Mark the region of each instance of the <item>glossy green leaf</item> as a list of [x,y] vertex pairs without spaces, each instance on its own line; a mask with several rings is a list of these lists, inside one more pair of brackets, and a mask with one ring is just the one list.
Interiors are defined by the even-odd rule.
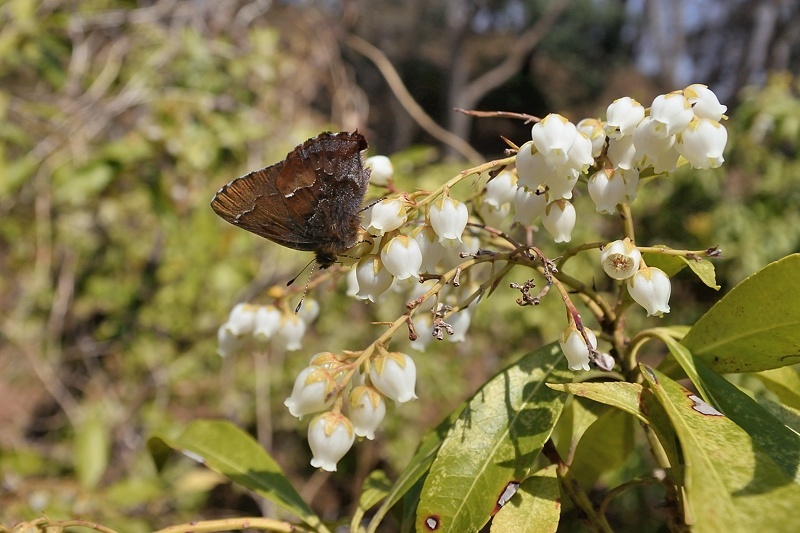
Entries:
[[82,486],[86,488],[95,488],[106,470],[109,458],[111,442],[108,425],[104,420],[101,411],[96,411],[86,417],[80,426],[76,428],[74,451],[75,457],[75,468],[77,476]]
[[749,434],[753,441],[791,478],[800,484],[800,436],[785,425],[762,407],[754,400],[725,379],[712,371],[700,360],[694,359],[694,365],[705,390],[709,393],[708,401]]
[[319,518],[303,500],[288,480],[278,464],[274,460],[253,437],[228,421],[218,420],[198,420],[187,425],[180,434],[175,436],[159,435],[152,438],[156,449],[162,443],[204,464],[239,485],[248,489],[269,500],[303,520],[310,527],[318,531],[328,531]]
[[783,424],[796,433],[800,435],[800,411],[784,404],[773,401],[767,398],[757,398],[758,404],[771,414]]
[[800,274],[800,254],[794,254],[772,263],[743,281],[724,297],[693,326],[682,342],[694,355],[702,359],[717,373],[754,372],[791,365],[800,362]]
[[649,388],[667,413],[680,442],[685,470],[684,490],[686,494],[687,520],[693,531],[699,532],[764,531],[792,531],[796,525],[796,510],[800,503],[800,485],[793,482],[768,454],[764,453],[748,434],[731,420],[698,397],[658,371],[643,366],[642,371]]
[[497,533],[515,532],[522,533],[542,533],[555,532],[558,527],[561,509],[560,490],[555,465],[551,465],[533,474],[522,482],[514,495],[500,510],[493,518],[490,532]]
[[566,396],[547,387],[545,382],[568,382],[574,375],[566,369],[566,361],[557,344],[551,344],[523,358],[487,382],[470,400],[442,443],[425,481],[417,514],[417,530],[461,531],[477,531],[487,522],[509,483],[525,479],[559,418]]
[[765,371],[754,374],[758,379],[786,405],[795,409],[800,409],[800,375],[796,369],[791,367],[784,367]]
[[467,404],[463,403],[432,431],[425,436],[419,446],[414,456],[400,475],[382,503],[375,513],[368,527],[368,532],[376,531],[382,520],[393,506],[403,498],[404,503],[409,503],[406,494],[414,488],[422,477],[426,475],[444,438]]
[[563,391],[620,409],[638,418],[643,422],[648,423],[640,408],[640,397],[642,389],[641,385],[635,383],[621,382],[584,382],[582,383],[556,384],[548,384],[551,389]]

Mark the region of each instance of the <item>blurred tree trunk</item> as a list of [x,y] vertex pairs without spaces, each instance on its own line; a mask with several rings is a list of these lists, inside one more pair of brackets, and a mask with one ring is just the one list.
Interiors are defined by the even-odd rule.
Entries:
[[[469,68],[473,63],[468,45],[472,24],[480,6],[478,2],[456,0],[452,0],[452,4],[468,4],[464,10],[450,9],[454,14],[450,56],[450,67],[447,92],[448,97],[447,108],[475,109],[482,98],[492,90],[501,86],[522,69],[525,60],[547,34],[558,18],[570,4],[571,0],[556,1],[551,4],[539,19],[514,38],[510,37],[505,56],[492,68],[469,81]],[[469,140],[472,118],[462,113],[450,112],[447,116],[447,129],[461,138]],[[450,147],[446,154],[448,158],[456,157],[455,151]]]

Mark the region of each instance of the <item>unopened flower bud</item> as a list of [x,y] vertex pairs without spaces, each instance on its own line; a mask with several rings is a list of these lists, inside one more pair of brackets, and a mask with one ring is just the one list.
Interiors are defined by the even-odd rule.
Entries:
[[275,343],[288,351],[300,350],[302,347],[302,339],[305,333],[307,327],[305,322],[296,315],[292,314],[284,314],[281,318],[280,326],[275,332],[273,338]]
[[717,168],[724,162],[723,152],[728,138],[727,131],[721,123],[704,118],[693,120],[691,124],[682,132],[676,145],[677,150],[693,167],[698,169]]
[[548,202],[548,197],[546,193],[537,194],[535,190],[531,190],[524,187],[519,187],[516,192],[514,204],[515,210],[514,221],[527,225],[532,224],[534,220],[543,214]]
[[618,139],[632,134],[637,125],[645,117],[645,109],[639,102],[629,97],[623,97],[612,102],[607,109],[607,118],[605,130],[609,138]]
[[239,336],[252,334],[255,327],[255,320],[256,312],[259,306],[248,303],[238,303],[232,309],[226,323],[228,327],[233,334]]
[[664,95],[660,95],[655,98],[651,106],[650,116],[656,123],[654,130],[655,134],[665,137],[679,133],[685,129],[694,117],[694,113],[691,105],[684,95],[679,92],[675,92]]
[[484,203],[490,205],[496,209],[499,209],[504,204],[510,203],[514,198],[517,187],[517,177],[511,172],[506,170],[501,172],[496,176],[488,181],[485,191]]
[[[589,370],[590,354],[590,350],[579,330],[574,325],[570,325],[564,330],[559,341],[562,351],[566,357],[570,370]],[[595,335],[589,328],[583,327],[591,344],[591,349],[596,349],[597,345],[597,340]]]

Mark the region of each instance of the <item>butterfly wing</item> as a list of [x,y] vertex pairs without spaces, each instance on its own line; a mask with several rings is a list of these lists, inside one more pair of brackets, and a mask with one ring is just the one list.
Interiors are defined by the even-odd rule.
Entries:
[[316,251],[324,250],[335,255],[354,244],[360,220],[358,214],[369,179],[369,169],[364,169],[361,153],[368,145],[361,133],[337,133],[324,133],[295,148],[283,161],[240,177],[220,189],[211,202],[211,206],[217,214],[230,223],[277,243],[297,250]]

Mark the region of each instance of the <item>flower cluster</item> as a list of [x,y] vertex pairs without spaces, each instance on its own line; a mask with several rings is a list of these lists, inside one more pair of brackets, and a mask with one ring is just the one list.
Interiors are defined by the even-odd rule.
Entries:
[[297,314],[283,311],[272,305],[259,305],[247,303],[240,303],[234,306],[230,313],[227,321],[219,327],[217,335],[218,341],[218,354],[224,357],[232,354],[242,349],[249,341],[254,340],[260,343],[269,343],[289,351],[294,351],[302,349],[302,340],[307,328],[316,318],[319,313],[319,304],[314,300],[309,299]]
[[[407,324],[411,347],[422,351],[433,339],[463,342],[478,303],[518,263],[538,271],[547,281],[542,296],[555,284],[567,308],[567,326],[559,340],[570,370],[589,370],[591,363],[604,371],[614,368],[616,361],[607,353],[598,350],[598,343],[620,338],[605,329],[610,322],[595,316],[604,329],[596,333],[584,324],[569,295],[581,291],[571,276],[560,277],[563,263],[548,260],[534,243],[537,219],[554,243],[570,243],[578,215],[572,201],[578,185],[584,183],[597,213],[631,215],[627,206],[639,195],[640,179],[669,173],[686,164],[694,168],[715,168],[721,165],[728,134],[721,123],[726,109],[706,86],[697,84],[655,98],[648,109],[628,96],[609,104],[605,119],[587,118],[574,124],[559,114],[550,114],[533,124],[530,139],[510,151],[510,157],[465,171],[434,191],[397,192],[393,179],[394,168],[387,156],[372,156],[364,163],[371,168],[371,183],[389,192],[364,211],[362,240],[339,260],[355,262],[329,271],[333,276],[346,269],[349,296],[375,304],[389,291],[402,291],[408,295],[405,313],[363,352],[319,353],[297,377],[292,394],[284,403],[294,417],[315,414],[307,430],[313,466],[332,471],[358,437],[373,439],[385,415],[388,399],[400,403],[415,399],[416,366],[408,355],[387,350],[392,335]],[[647,265],[628,228],[623,226],[625,236],[602,247],[600,263],[605,273],[625,287],[633,300],[654,317],[668,313],[671,287],[667,273]],[[220,355],[237,349],[247,335],[277,343],[289,350],[300,348],[300,337],[316,314],[316,303],[307,303],[296,317],[274,308],[239,304],[219,331]],[[450,194],[454,184],[474,174],[481,186],[472,197],[461,201]],[[522,291],[521,305],[537,305],[539,298],[527,292],[534,285],[532,279],[523,285],[511,284]],[[572,248],[563,259],[584,251],[601,247],[597,244]],[[605,296],[585,293],[584,297],[602,300]],[[611,353],[622,353],[623,347],[615,344]]]
[[416,367],[413,361],[408,355],[380,350],[379,354],[360,365],[344,356],[338,356],[330,352],[323,352],[313,356],[308,367],[302,370],[296,379],[292,393],[284,402],[292,415],[300,419],[305,415],[322,412],[314,417],[308,428],[308,440],[313,456],[311,465],[329,471],[336,471],[336,464],[352,446],[356,436],[372,440],[386,413],[386,401],[391,400],[397,403],[404,403],[415,399]]

